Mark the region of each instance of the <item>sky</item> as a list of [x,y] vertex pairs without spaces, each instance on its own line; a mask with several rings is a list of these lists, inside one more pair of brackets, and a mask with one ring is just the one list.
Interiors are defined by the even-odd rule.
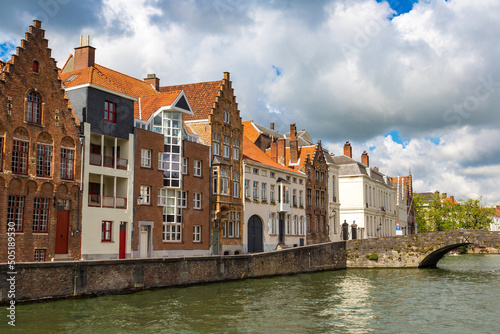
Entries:
[[326,0],[304,1],[191,0],[177,1],[143,0],[128,1],[124,0],[34,0],[2,2],[2,12],[7,13],[0,22],[0,59],[8,60],[34,18],[41,19],[54,57],[61,67],[78,44],[80,35],[90,35],[91,46],[96,47],[96,63],[141,79],[154,72],[164,85],[220,80],[224,71],[229,71],[243,120],[252,120],[264,126],[274,123],[277,130],[287,133],[290,123],[296,123],[298,129],[306,129],[315,141],[320,140],[335,155],[343,154],[343,145],[348,139],[353,147],[353,158],[360,160],[365,149],[370,157],[370,166],[378,166],[388,176],[407,175],[411,169],[416,192],[440,191],[464,200],[481,196],[484,204],[500,204],[500,123],[498,115],[500,103],[500,0]]

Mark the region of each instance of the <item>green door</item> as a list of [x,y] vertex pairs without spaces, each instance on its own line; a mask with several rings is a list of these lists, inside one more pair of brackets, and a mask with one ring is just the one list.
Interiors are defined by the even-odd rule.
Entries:
[[219,255],[219,231],[218,229],[214,229],[213,232],[213,245],[212,249],[213,255]]

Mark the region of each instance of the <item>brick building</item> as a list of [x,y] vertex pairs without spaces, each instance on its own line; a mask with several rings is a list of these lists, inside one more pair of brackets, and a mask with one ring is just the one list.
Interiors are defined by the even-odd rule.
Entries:
[[[282,165],[305,174],[307,179],[304,185],[306,218],[306,240],[307,244],[327,242],[330,240],[329,235],[330,231],[328,211],[328,168],[323,147],[320,140],[317,144],[314,144],[306,130],[297,131],[295,123],[290,124],[290,132],[286,134],[282,134],[274,130],[273,123],[270,130],[250,121],[245,123],[245,136],[266,152],[274,161]],[[284,220],[286,216],[286,212],[280,212],[280,220]]]
[[11,60],[0,65],[0,245],[0,262],[7,262],[7,225],[15,230],[15,240],[16,262],[45,261],[56,258],[67,259],[80,259],[80,228],[79,214],[81,167],[81,148],[78,130],[78,121],[61,86],[61,82],[55,60],[51,56],[51,51],[40,21],[35,20]]
[[223,80],[180,85],[160,87],[160,92],[168,92],[178,90],[184,90],[194,114],[184,118],[188,127],[199,136],[200,142],[211,147],[211,181],[210,185],[211,199],[211,221],[212,227],[211,241],[213,254],[238,254],[243,252],[243,245],[242,232],[243,226],[242,215],[243,203],[241,186],[242,178],[242,145],[243,127],[229,73],[225,71]]

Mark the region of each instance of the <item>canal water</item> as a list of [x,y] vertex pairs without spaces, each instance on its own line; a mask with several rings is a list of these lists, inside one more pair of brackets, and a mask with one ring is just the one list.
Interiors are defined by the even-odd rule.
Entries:
[[496,333],[500,333],[500,255],[459,255],[445,257],[438,263],[439,269],[352,269],[300,275],[238,281],[180,288],[170,288],[124,295],[20,305],[17,309],[15,330],[8,329],[6,316],[0,324],[0,332],[39,333],[278,333]]

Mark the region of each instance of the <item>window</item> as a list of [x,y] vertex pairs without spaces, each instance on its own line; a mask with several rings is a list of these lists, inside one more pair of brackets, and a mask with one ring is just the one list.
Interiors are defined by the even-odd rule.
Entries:
[[74,161],[74,150],[72,149],[65,148],[61,148],[61,177],[62,179],[71,180],[73,179]]
[[223,139],[223,157],[228,158],[230,157],[230,137],[228,136],[224,136]]
[[201,209],[201,193],[194,193],[193,196],[193,208],[196,209]]
[[275,178],[275,173],[274,172],[270,172],[270,176],[271,178]]
[[321,190],[320,194],[320,198],[321,208],[325,208],[325,191],[323,190]]
[[32,71],[35,73],[39,73],[39,62],[35,60],[36,61],[33,61]]
[[275,202],[275,185],[270,185],[270,200],[271,202]]
[[27,110],[27,114],[26,121],[30,123],[37,124],[41,124],[41,106],[40,97],[37,93],[33,92],[28,93]]
[[268,230],[270,235],[274,235],[277,234],[276,225],[276,213],[272,212],[269,213]]
[[229,124],[230,124],[230,112],[225,110],[224,109],[223,115],[224,123]]
[[312,232],[311,227],[310,220],[310,216],[308,216],[310,215],[306,216],[306,226],[307,224],[306,229],[307,233],[311,233]]
[[193,175],[196,176],[201,177],[202,175],[202,162],[199,160],[194,160],[194,171]]
[[48,145],[41,144],[37,144],[36,170],[37,177],[51,177],[52,167],[51,169],[52,159],[52,146]]
[[318,224],[319,226],[318,222],[318,218],[316,215],[314,222],[315,225],[314,230],[317,234],[318,231]]
[[163,241],[168,242],[182,242],[182,208],[179,208],[177,205],[179,201],[176,198],[176,193],[178,194],[181,192],[177,192],[173,189],[167,189],[167,204],[164,208],[163,213]]
[[151,188],[150,186],[140,186],[140,192],[139,203],[137,204],[148,205],[150,204]]
[[245,197],[246,199],[250,199],[249,186],[249,181],[247,178],[245,181],[244,188],[245,186],[244,192],[245,190]]
[[255,168],[253,168],[253,174],[258,175],[259,175],[259,169]]
[[179,188],[181,183],[181,170],[182,134],[182,116],[180,112],[161,111],[153,119],[153,132],[163,134],[164,138],[164,151],[159,156],[159,169],[164,170],[163,177],[163,186]]
[[293,177],[292,181],[293,183],[297,183],[297,178],[295,177]]
[[14,139],[13,143],[12,160],[12,173],[19,174],[27,174],[28,168],[28,142]]
[[102,224],[101,238],[101,242],[111,242],[112,230],[112,222],[110,221],[103,221]]
[[326,231],[324,218],[322,215],[320,218],[320,229],[321,233],[327,232]]
[[315,190],[315,206],[318,207],[320,206],[320,192],[319,190]]
[[213,194],[217,194],[218,192],[218,171],[217,167],[214,167],[213,170],[213,179],[212,177],[213,183]]
[[259,199],[258,182],[254,181],[253,184],[253,200],[257,200]]
[[297,191],[298,190],[294,189],[292,191],[292,205],[295,207],[297,207]]
[[239,198],[239,173],[235,172],[233,172],[233,197],[235,198]]
[[34,198],[33,222],[33,232],[47,232],[48,211],[49,209],[49,198],[40,198],[36,197],[38,198]]
[[298,217],[299,216],[295,215],[293,217],[292,233],[293,235],[297,235],[298,233]]
[[261,191],[262,197],[261,195],[262,201],[267,201],[267,185],[266,183],[262,183],[261,186]]
[[116,104],[108,101],[105,101],[104,110],[104,120],[112,123],[116,123]]
[[141,167],[145,167],[150,168],[151,166],[151,157],[152,153],[151,150],[145,149],[141,149]]
[[188,158],[182,158],[182,165],[181,170],[182,174],[187,174],[188,168]]
[[299,227],[298,225],[299,229],[298,234],[300,235],[304,235],[304,223],[303,216],[299,216]]
[[213,154],[216,155],[220,155],[220,146],[219,141],[220,143],[220,137],[219,133],[214,133],[213,136]]
[[233,160],[239,160],[239,149],[240,145],[239,143],[239,139],[233,138]]
[[[332,175],[332,192],[333,196],[332,201],[335,202],[336,202],[336,184],[335,177],[336,176]],[[366,186],[365,187],[366,189]],[[365,191],[366,193],[366,190]]]
[[291,233],[291,216],[292,215],[288,214],[286,216],[286,232],[285,230],[286,235],[290,235]]
[[44,262],[46,258],[46,249],[35,249],[34,258],[34,262]]
[[221,181],[220,179],[221,185],[220,183],[221,190],[221,194],[227,195],[228,193],[229,195],[228,188],[229,184],[228,175],[228,169],[226,168],[221,168],[221,176],[220,174]]
[[307,188],[306,203],[308,207],[312,206],[312,190],[311,188]]
[[230,211],[229,210],[228,217],[228,218],[224,225],[224,237],[233,238],[239,238],[240,230],[239,232],[240,222],[240,212]]
[[177,207],[182,208],[187,208],[187,192],[185,191],[177,191],[177,200],[178,202]]
[[201,242],[201,227],[200,225],[197,225],[193,226],[193,242]]
[[299,206],[302,207],[303,207],[303,190],[300,190],[299,193]]
[[23,232],[23,226],[24,204],[24,196],[8,195],[8,208],[7,223],[14,223],[15,232]]
[[0,172],[3,171],[3,159],[4,143],[4,137],[0,137]]
[[[165,206],[166,204],[167,193],[167,189],[165,188],[162,188],[158,189],[158,206]],[[142,195],[141,196],[142,198]]]

